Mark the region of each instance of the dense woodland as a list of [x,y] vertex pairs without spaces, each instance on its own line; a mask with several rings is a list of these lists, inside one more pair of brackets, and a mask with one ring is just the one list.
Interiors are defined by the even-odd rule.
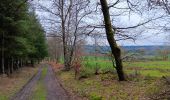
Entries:
[[0,32],[0,38],[1,36],[0,43],[0,69],[0,73],[3,74],[10,74],[14,71],[19,69],[19,68],[28,64],[32,64],[33,65],[41,60],[45,57],[47,56],[47,48],[45,36],[44,31],[35,14],[34,11],[27,2],[23,2],[22,0],[13,0],[15,1],[7,0],[1,0],[0,5]]

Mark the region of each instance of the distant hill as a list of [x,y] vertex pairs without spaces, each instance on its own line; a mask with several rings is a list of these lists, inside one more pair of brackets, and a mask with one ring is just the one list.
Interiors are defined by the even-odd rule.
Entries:
[[[150,55],[154,54],[159,51],[164,50],[170,50],[170,46],[160,46],[155,45],[151,46],[123,46],[119,47],[124,51],[129,52],[138,52],[140,50],[145,52],[146,54]],[[108,46],[98,46],[97,45],[96,50],[102,53],[106,53],[106,52],[110,51],[110,47]],[[85,45],[84,48],[85,52],[90,53],[94,53],[95,51],[95,46],[93,45]]]
[[133,50],[131,51],[135,50],[144,49],[149,51],[156,50],[162,50],[169,49],[170,51],[170,46],[159,46],[153,45],[155,46],[121,46],[123,47],[120,47],[124,49],[129,51]]

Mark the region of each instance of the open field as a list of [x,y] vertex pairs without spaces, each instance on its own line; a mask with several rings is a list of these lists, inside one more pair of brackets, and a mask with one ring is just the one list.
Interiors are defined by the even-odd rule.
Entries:
[[[128,76],[128,81],[124,82],[119,82],[117,81],[117,77],[115,69],[114,69],[110,60],[105,58],[97,58],[97,60],[93,57],[89,57],[88,59],[86,58],[82,63],[82,65],[79,77],[84,77],[79,80],[75,80],[74,77],[74,71],[72,70],[68,72],[59,71],[59,73],[57,70],[57,74],[62,82],[64,86],[68,90],[72,93],[74,94],[74,93],[84,98],[86,98],[90,100],[149,100],[155,98],[159,98],[158,100],[166,99],[167,95],[169,96],[170,94],[166,94],[165,91],[170,91],[169,89],[170,89],[169,85],[166,85],[166,83],[162,76],[170,76],[170,61],[156,61],[134,62],[124,62],[124,68],[127,78]],[[99,74],[95,75],[95,70],[99,70]],[[164,95],[158,95],[162,93]]]
[[[135,73],[141,74],[146,76],[146,75],[155,77],[170,76],[170,61],[142,61],[138,62],[123,62],[124,66],[124,69],[126,74]],[[91,70],[91,72],[95,71],[97,69],[100,71],[98,72],[104,73],[108,71],[115,71],[114,67],[113,66],[111,61],[107,58],[102,57],[98,57],[96,61],[95,57],[89,57],[88,59],[86,58],[82,63],[84,69],[87,70]]]
[[[166,76],[170,76],[170,61],[168,60],[166,61],[138,61],[134,62],[136,61],[128,62],[123,62],[125,74],[131,74],[135,73],[140,74],[145,76],[158,77]],[[83,57],[82,60],[81,65],[82,63],[82,68],[80,69],[84,70],[82,71],[88,74],[94,74],[97,69],[99,73],[108,73],[106,72],[110,71],[114,73],[116,73],[111,60],[107,57],[99,57],[95,58],[94,56],[85,56],[87,57]],[[63,61],[64,60],[60,59],[60,63],[63,63]]]

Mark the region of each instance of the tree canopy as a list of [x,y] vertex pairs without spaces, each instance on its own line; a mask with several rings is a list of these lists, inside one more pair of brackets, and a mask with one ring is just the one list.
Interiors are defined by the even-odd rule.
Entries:
[[1,45],[0,47],[1,55],[0,53],[1,59],[1,66],[6,66],[5,67],[6,69],[7,63],[8,63],[12,60],[9,60],[13,58],[15,59],[21,63],[20,59],[21,60],[22,58],[22,61],[27,60],[27,61],[36,60],[40,60],[47,56],[47,48],[45,34],[43,33],[45,33],[42,27],[33,10],[29,7],[29,3],[25,3],[24,1],[20,0],[10,1],[12,0],[2,0],[0,3],[0,22],[1,20],[0,29],[0,34],[1,38],[0,41]]

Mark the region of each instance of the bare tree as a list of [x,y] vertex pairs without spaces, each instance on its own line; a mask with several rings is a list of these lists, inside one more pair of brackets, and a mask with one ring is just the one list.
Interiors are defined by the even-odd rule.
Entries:
[[54,30],[59,34],[55,34],[55,36],[58,36],[62,38],[63,50],[64,60],[65,70],[70,70],[70,68],[73,58],[75,49],[77,42],[81,40],[83,38],[83,34],[87,32],[88,34],[88,30],[85,28],[89,25],[86,24],[84,19],[88,16],[87,15],[91,14],[92,12],[89,7],[90,2],[87,0],[53,0],[51,1],[52,5],[52,8],[41,5],[39,5],[39,8],[44,11],[48,12],[54,18],[50,19],[49,18],[46,20],[50,20],[50,23],[52,23],[54,27]]
[[[98,29],[105,28],[106,34],[107,39],[109,44],[111,48],[112,54],[113,54],[116,66],[116,68],[118,75],[120,81],[126,80],[124,76],[122,60],[121,53],[121,51],[117,44],[117,41],[131,40],[135,41],[138,37],[143,35],[143,33],[153,32],[154,29],[155,33],[155,34],[159,34],[161,31],[163,26],[161,27],[160,28],[160,24],[155,24],[155,22],[161,23],[159,22],[159,18],[160,19],[166,18],[165,17],[163,13],[155,14],[154,10],[153,12],[148,11],[148,9],[146,9],[146,5],[144,5],[148,3],[142,1],[122,0],[116,0],[111,3],[111,1],[107,2],[107,0],[100,0],[100,3],[97,4],[101,5],[101,6],[104,19],[104,25],[94,25],[93,27],[97,28]],[[118,21],[121,16],[129,16],[129,20],[132,15],[140,16],[138,17],[141,18],[141,21],[136,21],[135,23],[136,25],[129,23],[128,24],[128,25],[124,23],[120,23],[116,22],[116,21],[118,17]],[[150,14],[148,13],[152,13],[148,16],[146,16],[146,14]],[[163,23],[164,25],[166,24],[164,23]],[[153,38],[153,33],[152,36]]]
[[55,37],[49,36],[51,37],[47,37],[48,47],[48,51],[51,58],[52,56],[53,60],[55,60],[56,63],[58,63],[62,55],[61,54],[63,53],[62,50],[63,52],[62,47],[62,41],[60,37]]
[[[100,19],[100,21],[97,20],[98,16],[101,16],[101,12],[97,15],[93,15],[93,20],[94,24],[87,25],[85,20],[87,20],[89,16],[92,12],[89,7],[90,6],[96,6],[94,5],[89,5],[91,4],[90,0],[51,0],[52,6],[50,7],[42,5],[39,5],[39,8],[44,11],[50,13],[50,19],[48,15],[46,19],[47,20],[52,24],[47,26],[50,31],[58,31],[54,35],[62,38],[63,50],[65,69],[69,70],[71,65],[76,47],[77,42],[82,39],[82,34],[86,33],[91,34],[95,29],[101,32],[102,33],[104,33],[102,29],[105,28],[106,32],[106,37],[108,41],[111,48],[114,59],[116,63],[116,68],[119,78],[120,81],[125,80],[121,55],[121,51],[117,44],[117,41],[125,40],[130,39],[134,41],[136,40],[138,36],[141,36],[144,32],[146,33],[150,32],[148,30],[161,30],[163,29],[161,28],[165,26],[159,27],[161,26],[154,23],[159,23],[161,22],[156,20],[163,18],[165,14],[157,14],[157,17],[154,11],[151,15],[150,12],[146,6],[148,0],[147,1],[135,0],[114,0],[107,3],[107,0],[100,0],[100,3],[97,3],[96,12],[97,12],[98,5],[102,4],[101,5],[103,14],[104,15],[98,19]],[[130,23],[129,27],[125,22],[123,23],[116,23],[116,21],[120,21],[119,17],[125,16],[129,16],[129,20],[131,16],[136,14],[136,13],[140,16],[141,20],[135,23],[135,25]],[[101,20],[100,18],[102,18],[103,19],[104,16],[104,20],[105,21]],[[160,31],[156,31],[156,33],[160,33]],[[99,23],[99,25],[95,24]],[[115,19],[118,18],[118,20]]]

